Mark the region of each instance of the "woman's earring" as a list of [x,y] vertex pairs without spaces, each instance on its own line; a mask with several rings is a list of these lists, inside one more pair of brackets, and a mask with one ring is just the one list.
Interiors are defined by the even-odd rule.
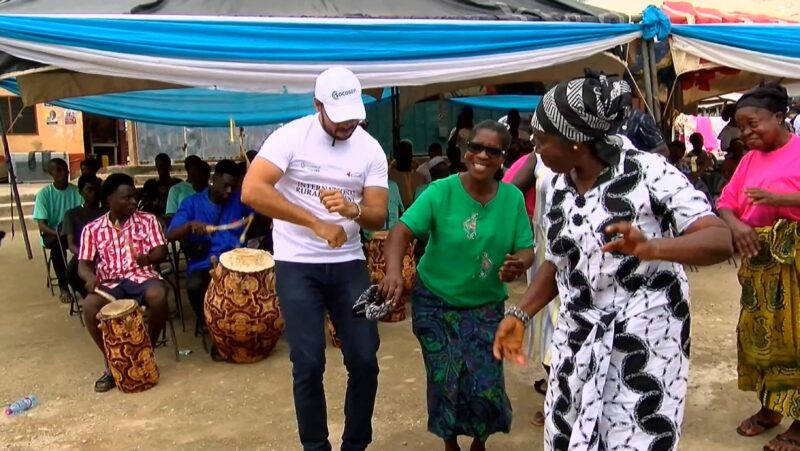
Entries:
[[579,147],[578,146],[577,144],[573,144],[573,150],[577,151]]

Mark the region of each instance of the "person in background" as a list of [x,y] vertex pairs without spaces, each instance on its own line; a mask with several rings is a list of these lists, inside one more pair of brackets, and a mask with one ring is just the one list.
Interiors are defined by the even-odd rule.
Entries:
[[440,156],[433,157],[428,163],[430,167],[431,182],[420,185],[415,191],[414,200],[418,199],[422,194],[430,185],[434,181],[448,177],[450,175],[450,169],[447,160]]
[[492,359],[493,335],[501,319],[508,292],[505,284],[516,280],[531,264],[533,257],[531,229],[521,193],[512,186],[499,181],[504,155],[512,139],[505,126],[489,119],[478,124],[471,131],[466,158],[467,172],[434,181],[391,231],[385,245],[386,275],[379,288],[383,299],[398,299],[403,290],[402,262],[405,249],[414,238],[430,233],[430,239],[418,268],[417,282],[412,299],[412,328],[421,346],[426,369],[427,383],[428,430],[443,440],[445,451],[459,450],[457,436],[464,435],[474,438],[470,450],[484,451],[486,440],[494,433],[511,431],[511,406],[505,390],[502,362]]
[[793,120],[793,128],[796,135],[800,136],[800,97],[798,97],[793,99],[793,108],[796,112],[795,116]]
[[275,270],[276,289],[281,305],[292,368],[293,390],[299,437],[304,450],[331,450],[323,375],[325,371],[325,315],[327,311],[340,341],[348,377],[341,448],[347,450],[364,451],[372,440],[372,423],[379,371],[377,353],[380,344],[377,323],[352,315],[353,304],[371,285],[359,230],[379,230],[385,225],[388,207],[387,158],[379,143],[357,124],[366,117],[360,81],[350,70],[335,66],[320,74],[316,80],[314,104],[317,113],[286,124],[267,138],[245,177],[242,194],[245,203],[274,220]]
[[692,147],[689,151],[689,156],[699,158],[707,153],[705,149],[704,142],[704,138],[702,134],[698,133],[692,133],[689,138],[689,142]]
[[[629,139],[635,148],[647,152],[659,154],[667,158],[669,155],[669,150],[661,130],[651,115],[640,110],[632,105],[634,96],[633,94],[626,100],[628,103],[625,107],[624,121],[614,133],[624,136]],[[635,83],[631,77],[626,73],[624,82],[630,92]]]
[[96,176],[101,168],[101,163],[93,156],[89,156],[80,163],[81,176],[88,175],[92,175]]
[[726,161],[728,157],[727,153],[733,141],[740,138],[740,131],[737,126],[735,116],[736,108],[736,104],[728,104],[722,109],[721,118],[727,123],[718,136],[720,143],[720,149],[724,152],[726,152]]
[[512,138],[504,163],[504,168],[510,168],[522,157],[531,153],[533,148],[527,133],[522,134],[520,130],[520,112],[516,109],[512,109],[508,111],[507,120],[507,125]]
[[212,182],[210,186],[186,198],[172,218],[166,236],[169,241],[181,241],[188,263],[186,288],[190,303],[201,324],[205,324],[203,304],[207,288],[210,282],[211,257],[218,257],[223,253],[239,247],[243,228],[215,232],[211,233],[207,230],[207,226],[220,226],[236,222],[250,215],[253,211],[242,203],[240,193],[237,188],[239,184],[239,169],[233,160],[221,160],[216,165]]
[[168,218],[176,213],[182,201],[192,195],[203,190],[208,186],[211,169],[209,164],[196,155],[189,155],[184,161],[184,166],[187,173],[187,181],[181,181],[170,188],[165,211],[165,214]]
[[458,163],[462,165],[463,159],[467,150],[467,145],[471,130],[474,124],[474,112],[471,106],[464,106],[457,118],[456,125],[452,130],[448,138],[447,147],[447,157],[453,161],[451,154],[455,155],[455,149],[458,149]]
[[160,217],[165,215],[169,191],[175,185],[182,181],[171,176],[171,159],[166,153],[160,153],[155,158],[155,165],[158,175],[158,179],[150,179],[146,181],[142,189],[140,205],[140,209],[144,211]]
[[428,148],[428,161],[420,164],[417,170],[423,177],[425,183],[431,183],[431,177],[430,170],[431,166],[430,162],[437,157],[442,157],[443,151],[441,144],[436,142],[430,144]]
[[413,156],[413,144],[407,140],[402,140],[399,144],[394,154],[394,164],[390,167],[388,175],[389,179],[397,184],[400,191],[404,209],[408,209],[414,199],[414,194],[417,188],[424,183],[424,179],[422,175],[412,169]]
[[460,151],[457,147],[447,148],[447,158],[449,166],[450,175],[466,171],[466,167],[462,161]]
[[58,232],[58,228],[63,223],[65,213],[72,208],[78,207],[82,204],[83,200],[77,187],[69,183],[69,169],[65,160],[58,158],[53,158],[48,165],[48,171],[53,179],[53,183],[47,185],[36,194],[33,215],[33,219],[37,222],[43,245],[50,251],[52,268],[56,275],[60,291],[60,301],[64,303],[70,303],[69,287],[65,264],[66,256],[60,254],[62,249],[67,249],[67,242],[66,237]]
[[703,196],[662,156],[621,147],[623,142],[613,133],[624,118],[629,87],[588,70],[585,78],[560,83],[543,96],[532,121],[536,151],[555,174],[546,204],[547,261],[540,267],[518,305],[509,308],[496,333],[494,355],[521,364],[525,361],[522,351],[524,333],[531,318],[560,294],[561,306],[552,344],[551,368],[545,405],[545,450],[585,449],[676,450],[679,442],[689,365],[689,311],[688,282],[681,264],[706,265],[723,261],[732,254],[730,231],[714,214]]
[[737,138],[737,139],[732,140],[728,148],[726,158],[722,165],[721,172],[722,177],[727,181],[731,180],[738,166],[748,151],[746,144],[741,139]]
[[689,175],[691,171],[686,161],[686,145],[682,141],[676,140],[668,144],[669,153],[668,162],[678,169],[685,175]]
[[84,227],[107,212],[107,208],[103,205],[101,197],[101,187],[102,181],[94,175],[82,175],[78,181],[78,188],[83,200],[83,204],[66,212],[64,216],[63,231],[67,241],[67,247],[73,256],[69,261],[67,267],[67,275],[69,283],[73,290],[85,298],[87,294],[84,283],[78,274],[78,258],[81,233]]
[[[506,176],[510,178],[510,182],[525,194],[526,204],[526,209],[531,216],[531,223],[533,232],[535,257],[532,265],[527,274],[527,282],[529,286],[537,272],[545,263],[547,243],[547,233],[545,227],[545,215],[547,211],[547,197],[552,185],[553,172],[548,168],[536,154],[532,153],[520,159],[521,165],[516,164],[506,172]],[[556,327],[560,305],[560,299],[556,297],[534,316],[525,331],[526,355],[535,362],[540,362],[546,374],[550,372],[551,349],[552,337]],[[547,378],[535,380],[533,384],[534,391],[546,396]],[[543,426],[545,421],[544,415],[541,411],[537,410],[531,423],[537,426]]]
[[[147,307],[149,314],[149,337],[154,348],[166,323],[169,312],[166,289],[155,267],[167,259],[167,246],[159,221],[154,215],[137,210],[137,198],[134,180],[126,174],[116,173],[110,175],[102,184],[102,196],[109,208],[109,212],[85,226],[81,234],[78,258],[79,274],[85,283],[86,296],[82,303],[85,326],[102,354],[104,345],[99,327],[98,313],[109,301],[94,292],[101,290],[117,299],[133,299]],[[115,382],[106,365],[106,370],[95,383],[94,390],[98,392],[106,392],[114,388]]]
[[737,102],[736,121],[741,131],[741,138],[750,150],[742,159],[731,180],[724,190],[718,204],[720,216],[732,229],[734,242],[742,257],[739,280],[742,287],[740,316],[737,328],[738,370],[738,386],[740,390],[755,392],[761,408],[738,426],[737,433],[747,437],[759,435],[780,425],[784,416],[792,421],[789,428],[769,441],[762,449],[769,451],[800,451],[800,367],[800,332],[797,326],[800,322],[800,301],[798,272],[800,267],[800,139],[783,126],[789,105],[789,98],[785,88],[776,83],[766,83],[745,93]]

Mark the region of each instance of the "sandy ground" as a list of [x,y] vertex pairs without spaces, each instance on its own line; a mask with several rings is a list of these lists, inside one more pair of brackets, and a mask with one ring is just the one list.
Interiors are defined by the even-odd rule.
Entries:
[[[169,347],[156,350],[161,376],[158,386],[142,394],[93,393],[93,383],[102,368],[102,360],[79,321],[46,290],[40,251],[31,262],[25,258],[21,236],[5,239],[0,250],[0,316],[0,404],[34,392],[40,399],[40,406],[17,418],[0,418],[0,448],[41,450],[58,449],[124,450],[129,449],[238,449],[299,450],[291,393],[291,376],[286,343],[281,341],[272,356],[258,364],[238,365],[212,362],[192,333],[181,334],[178,322],[180,348],[193,350],[192,354],[175,363]],[[753,395],[737,392],[735,378],[735,327],[738,308],[738,287],[733,266],[722,265],[691,274],[694,336],[691,375],[681,450],[759,450],[765,439],[743,439],[733,431],[738,422],[758,407]],[[374,421],[375,439],[371,450],[439,450],[439,442],[426,431],[424,370],[419,348],[407,322],[381,325],[380,384]],[[507,366],[507,384],[516,417],[510,434],[491,437],[488,448],[508,450],[542,450],[542,430],[528,423],[542,403],[542,397],[529,388],[537,369]],[[326,382],[331,440],[336,450],[340,442],[345,376],[339,351],[329,347]],[[522,285],[513,286],[514,297],[519,296]]]

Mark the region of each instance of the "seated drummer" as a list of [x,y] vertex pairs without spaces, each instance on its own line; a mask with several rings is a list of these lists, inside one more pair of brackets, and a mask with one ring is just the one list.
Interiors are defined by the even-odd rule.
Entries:
[[187,257],[187,293],[193,309],[198,318],[205,324],[203,310],[204,299],[210,280],[211,256],[218,257],[223,253],[239,247],[244,227],[208,233],[207,225],[220,226],[233,223],[251,214],[252,210],[241,202],[240,193],[236,188],[239,182],[240,171],[236,163],[230,160],[223,160],[217,163],[210,187],[185,199],[172,219],[166,235],[169,240],[182,241],[182,247]]
[[[81,233],[78,271],[86,286],[87,295],[82,304],[84,318],[87,329],[98,347],[103,351],[103,339],[98,327],[97,313],[108,301],[94,292],[101,290],[117,299],[133,299],[147,306],[149,313],[149,336],[154,347],[166,323],[169,311],[164,284],[154,266],[164,261],[167,256],[166,241],[158,221],[154,215],[137,210],[137,196],[133,178],[125,174],[117,173],[109,176],[102,185],[101,192],[108,205],[109,212],[86,225]],[[116,385],[107,367],[102,376],[95,383],[95,392],[106,392]]]

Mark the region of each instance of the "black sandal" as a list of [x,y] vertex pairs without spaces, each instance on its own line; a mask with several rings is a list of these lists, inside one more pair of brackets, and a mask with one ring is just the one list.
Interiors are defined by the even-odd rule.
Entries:
[[536,381],[535,380],[534,387],[535,391],[541,394],[546,396],[547,386],[547,380],[545,379],[541,379]]
[[95,392],[101,393],[109,391],[116,387],[113,377],[109,371],[105,371],[101,377],[95,382],[94,388]]

